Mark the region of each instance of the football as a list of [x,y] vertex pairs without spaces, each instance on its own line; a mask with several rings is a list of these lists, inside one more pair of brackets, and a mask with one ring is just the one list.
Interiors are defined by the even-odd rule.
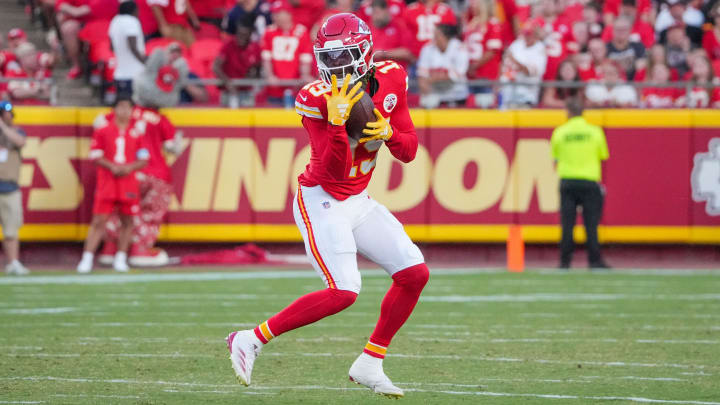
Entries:
[[367,122],[373,122],[377,120],[374,111],[375,106],[370,95],[366,92],[364,92],[363,97],[354,105],[346,122],[346,130],[349,137],[353,139],[357,140],[365,136],[362,131],[365,129]]

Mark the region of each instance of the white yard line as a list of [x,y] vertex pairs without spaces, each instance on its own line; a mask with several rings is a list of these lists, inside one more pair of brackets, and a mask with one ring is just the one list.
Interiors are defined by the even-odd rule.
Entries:
[[[499,397],[528,397],[548,399],[576,399],[585,400],[616,401],[620,400],[647,403],[702,405],[720,405],[720,402],[685,400],[670,400],[625,396],[586,396],[566,394],[511,393],[480,391],[461,391],[439,390],[416,388],[407,388],[406,392],[416,392],[455,395],[461,395]],[[34,376],[30,377],[18,377],[0,378],[1,380],[52,381],[87,383],[133,384],[171,386],[206,387],[209,388],[239,388],[239,385],[193,383],[187,382],[153,381],[114,379],[68,378],[48,376]],[[366,390],[363,388],[336,387],[316,385],[298,385],[296,386],[253,386],[249,392],[283,390],[301,390],[349,391]],[[188,392],[227,394],[236,394],[244,392],[240,386],[240,390],[218,390],[186,391],[167,389],[162,391],[179,393]],[[432,386],[451,386],[461,388],[478,388],[478,385],[442,383],[407,383],[403,385]],[[41,403],[39,402],[0,402],[1,403]]]
[[[614,338],[599,338],[595,339],[591,338],[587,339],[581,338],[556,339],[546,338],[504,338],[482,339],[450,338],[444,338],[441,342],[472,343],[564,343],[584,343],[588,342],[597,343],[609,343],[628,342],[644,344],[698,344],[709,345],[720,344],[720,340],[681,340],[641,339],[626,339],[626,340]],[[412,337],[411,340],[425,342],[431,341],[432,342],[440,340],[436,337]]]
[[720,294],[637,294],[623,293],[619,294],[601,293],[533,293],[529,294],[503,294],[481,295],[446,295],[442,296],[430,295],[421,295],[420,302],[461,303],[490,302],[562,302],[567,301],[571,302],[584,301],[613,301],[636,300],[656,300],[709,301],[720,300]]
[[[114,274],[72,275],[42,276],[14,277],[0,277],[0,285],[29,285],[74,284],[103,284],[136,283],[172,281],[213,281],[259,279],[294,279],[315,278],[319,277],[314,271],[302,270],[282,271],[223,272],[191,273],[145,273],[120,275]],[[720,272],[716,270],[700,270],[658,269],[654,270],[618,269],[605,273],[593,273],[598,277],[617,274],[669,276],[720,276]],[[478,274],[492,274],[505,273],[504,269],[452,268],[435,268],[430,270],[433,277]],[[554,270],[539,270],[527,272],[533,274],[554,275],[565,278],[568,274]],[[362,275],[366,277],[387,277],[387,273],[381,270],[363,270]]]
[[140,399],[143,398],[139,396],[117,395],[100,395],[78,394],[53,394],[52,397],[71,398],[96,398],[119,399]]
[[4,309],[0,310],[0,314],[17,314],[22,315],[45,314],[61,314],[75,311],[78,308],[72,307],[53,307],[49,308],[18,308]]
[[[462,355],[438,354],[428,355],[393,353],[387,356],[393,358],[427,360],[449,360],[515,363],[531,362],[541,364],[586,365],[609,367],[669,368],[690,369],[696,369],[700,370],[720,368],[720,365],[682,364],[676,363],[646,363],[619,361],[558,360],[542,359],[529,359],[505,357],[474,356]],[[170,353],[97,353],[93,356],[141,358],[218,358],[214,355]],[[287,352],[269,352],[263,354],[264,356],[281,357],[356,357],[358,353],[341,353],[321,352],[309,353]],[[90,355],[83,353],[4,353],[1,355],[12,357],[82,357]]]

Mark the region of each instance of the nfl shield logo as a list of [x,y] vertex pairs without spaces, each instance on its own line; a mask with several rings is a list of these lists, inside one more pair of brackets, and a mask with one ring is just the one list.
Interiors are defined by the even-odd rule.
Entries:
[[322,205],[325,209],[329,209],[330,207],[330,203],[326,201],[327,202],[323,202]]

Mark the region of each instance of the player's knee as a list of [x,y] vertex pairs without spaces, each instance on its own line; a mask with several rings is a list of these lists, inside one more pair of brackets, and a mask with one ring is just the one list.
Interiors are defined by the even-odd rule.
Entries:
[[331,289],[334,299],[333,301],[335,302],[339,309],[344,309],[350,306],[355,302],[358,295],[357,293],[353,291],[336,289]]
[[393,275],[394,282],[403,287],[420,293],[429,280],[429,270],[425,262],[417,265],[407,268]]

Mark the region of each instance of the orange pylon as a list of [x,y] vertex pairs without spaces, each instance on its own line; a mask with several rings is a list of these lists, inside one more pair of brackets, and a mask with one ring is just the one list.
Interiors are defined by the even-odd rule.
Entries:
[[524,243],[522,235],[522,227],[519,225],[511,225],[509,228],[509,233],[507,241],[507,267],[509,272],[524,272]]

